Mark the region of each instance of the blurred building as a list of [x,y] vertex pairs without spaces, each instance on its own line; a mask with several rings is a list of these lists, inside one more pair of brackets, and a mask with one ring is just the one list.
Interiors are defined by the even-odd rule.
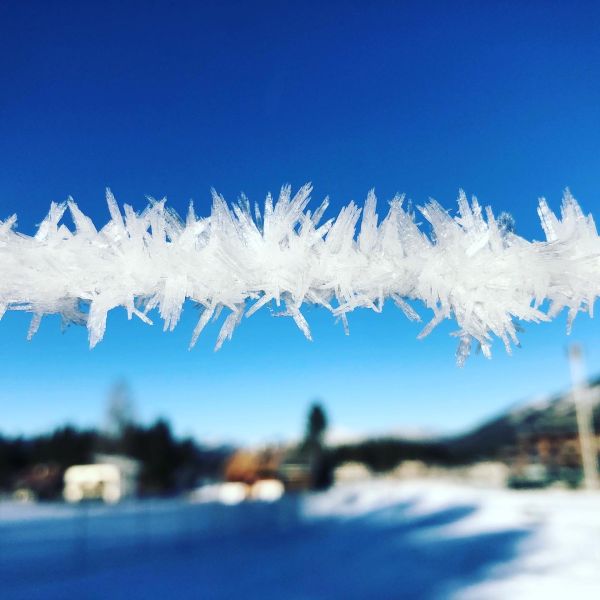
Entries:
[[52,463],[39,463],[25,470],[15,481],[13,487],[13,497],[18,500],[24,501],[45,500],[53,499],[59,494],[62,487],[62,480],[63,472],[59,465],[51,462]]
[[138,481],[139,469],[138,462],[127,457],[115,455],[96,455],[96,463],[85,465],[75,465],[68,468],[64,474],[64,484],[63,497],[67,502],[76,503],[85,500],[101,500],[107,503],[114,503],[136,494]]
[[340,465],[335,468],[333,474],[334,483],[350,483],[364,481],[372,478],[372,473],[365,464],[356,461],[352,462],[347,462]]
[[286,449],[282,447],[267,447],[256,450],[244,449],[236,451],[225,464],[224,475],[224,479],[228,482],[239,482],[251,485],[260,480],[273,479],[279,479],[279,468],[286,455]]
[[[280,481],[287,491],[295,492],[326,487],[321,483],[326,480],[330,484],[329,466],[326,462],[326,456],[322,448],[318,447],[318,452],[304,445],[286,447],[282,446],[274,447],[267,447],[255,450],[247,449],[241,449],[234,453],[225,464],[224,475],[224,481],[234,483],[243,483],[249,486],[255,486],[256,482],[273,481]],[[327,477],[323,476],[326,470]]]

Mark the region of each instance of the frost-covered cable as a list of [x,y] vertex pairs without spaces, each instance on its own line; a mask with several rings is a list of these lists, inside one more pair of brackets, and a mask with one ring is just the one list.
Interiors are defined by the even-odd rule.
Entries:
[[[53,205],[33,238],[16,231],[16,214],[0,224],[0,317],[7,310],[26,310],[33,314],[28,336],[34,335],[44,314],[59,313],[65,322],[87,325],[91,348],[103,338],[108,311],[120,306],[150,325],[149,311],[157,309],[166,330],[175,328],[186,299],[191,299],[202,309],[189,346],[193,346],[204,326],[225,308],[228,312],[217,339],[217,350],[243,319],[265,306],[277,307],[276,314],[290,316],[308,339],[311,332],[301,310],[304,303],[325,306],[348,329],[347,315],[359,306],[380,312],[389,299],[411,320],[421,320],[409,301],[418,300],[434,313],[419,337],[425,337],[442,319],[453,318],[459,326],[457,360],[462,365],[474,340],[488,357],[493,336],[501,337],[508,352],[517,339],[518,321],[548,321],[566,307],[569,327],[580,309],[592,313],[594,299],[600,295],[600,242],[592,216],[585,216],[568,190],[564,195],[560,218],[554,215],[543,198],[537,208],[547,240],[530,242],[515,233],[509,216],[494,217],[490,207],[483,211],[475,198],[470,202],[460,191],[457,216],[452,217],[433,200],[418,209],[431,226],[426,234],[400,196],[391,200],[386,217],[378,219],[374,192],[370,192],[362,210],[351,201],[334,219],[322,220],[328,204],[327,198],[313,213],[307,209],[312,186],[306,184],[292,197],[290,186],[283,188],[276,202],[268,194],[262,210],[244,197],[232,207],[214,191],[211,215],[198,219],[191,205],[185,222],[162,201],[153,201],[139,214],[126,204],[122,213],[110,191],[106,191],[110,220],[100,231],[72,200]],[[61,222],[67,207],[75,227],[71,228]]]

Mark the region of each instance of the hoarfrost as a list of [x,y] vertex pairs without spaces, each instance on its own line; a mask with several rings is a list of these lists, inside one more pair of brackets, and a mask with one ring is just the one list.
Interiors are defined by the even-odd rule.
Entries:
[[[422,320],[409,301],[418,301],[434,314],[418,337],[426,337],[444,319],[454,319],[459,326],[457,361],[462,366],[474,342],[489,358],[492,338],[501,338],[508,352],[517,341],[518,321],[545,322],[567,309],[569,330],[578,312],[586,309],[592,317],[594,300],[600,293],[600,242],[592,216],[585,216],[568,189],[564,195],[559,218],[541,198],[538,209],[546,241],[529,241],[517,235],[513,218],[504,212],[496,220],[490,208],[482,209],[475,197],[469,202],[462,189],[459,194],[457,215],[453,217],[433,199],[418,210],[431,226],[429,234],[417,224],[414,213],[399,195],[390,202],[386,216],[379,220],[375,193],[370,191],[362,210],[353,202],[342,208],[337,216],[322,222],[329,202],[326,198],[313,214],[308,208],[312,186],[306,184],[293,196],[290,186],[283,187],[276,201],[268,194],[262,210],[243,196],[233,207],[214,191],[211,215],[199,219],[191,204],[185,222],[162,202],[153,201],[139,214],[126,204],[122,212],[109,189],[106,194],[110,220],[100,231],[70,198],[62,204],[53,204],[33,237],[16,231],[16,214],[0,223],[0,319],[7,309],[32,312],[28,339],[36,333],[45,314],[60,314],[64,323],[86,324],[91,348],[104,337],[108,311],[123,306],[129,315],[152,325],[148,312],[157,309],[166,330],[173,330],[188,298],[203,310],[189,344],[192,348],[206,324],[224,309],[229,312],[218,335],[216,350],[230,338],[242,319],[271,304],[281,308],[276,314],[290,317],[310,341],[310,327],[301,310],[307,304],[324,306],[348,329],[348,314],[359,307],[381,312],[388,298],[411,320]],[[62,223],[66,209],[71,213],[73,229]]]

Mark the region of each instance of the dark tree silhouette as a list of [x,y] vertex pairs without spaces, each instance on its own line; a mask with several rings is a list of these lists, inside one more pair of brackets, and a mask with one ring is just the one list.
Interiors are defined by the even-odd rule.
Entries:
[[324,410],[321,404],[317,402],[312,404],[309,413],[307,427],[307,440],[315,441],[322,443],[324,434],[327,427],[327,418]]
[[324,445],[324,437],[327,427],[327,417],[324,409],[319,402],[314,402],[310,407],[307,420],[305,440],[303,446],[310,466],[312,486],[315,489],[326,489],[332,482],[332,471],[330,461]]

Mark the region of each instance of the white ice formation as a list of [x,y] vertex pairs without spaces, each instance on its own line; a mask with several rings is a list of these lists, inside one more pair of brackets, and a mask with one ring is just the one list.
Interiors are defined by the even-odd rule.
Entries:
[[[410,302],[419,301],[434,313],[418,338],[426,337],[441,320],[453,318],[458,325],[457,363],[463,364],[474,340],[488,357],[493,336],[501,338],[508,352],[517,339],[518,321],[548,321],[566,307],[569,327],[579,310],[592,311],[595,298],[600,294],[600,242],[592,216],[585,216],[568,190],[564,196],[559,219],[542,198],[538,209],[546,241],[529,241],[516,234],[509,214],[495,218],[490,208],[482,209],[474,197],[470,204],[462,190],[458,199],[459,213],[453,218],[435,200],[418,209],[430,226],[421,227],[400,196],[391,200],[386,217],[378,219],[375,194],[370,192],[362,210],[352,201],[334,218],[322,220],[328,204],[327,198],[314,212],[307,209],[312,186],[306,185],[292,196],[290,187],[283,187],[276,202],[268,194],[262,211],[243,197],[232,207],[215,191],[210,216],[197,218],[191,205],[185,222],[162,201],[152,201],[139,215],[126,204],[122,213],[110,191],[106,191],[110,220],[100,231],[72,200],[53,205],[33,237],[15,231],[16,214],[0,223],[0,318],[6,310],[24,310],[33,314],[28,336],[34,335],[44,314],[59,313],[64,322],[87,325],[91,348],[104,336],[108,311],[119,306],[150,325],[149,311],[157,309],[166,330],[175,328],[187,298],[202,310],[189,346],[193,346],[205,325],[225,308],[228,312],[217,338],[217,350],[241,321],[267,305],[276,315],[290,316],[309,340],[310,328],[301,311],[304,304],[322,305],[348,329],[347,314],[360,306],[380,313],[389,299],[411,320],[421,320]],[[74,226],[70,228],[61,221],[68,207]]]

